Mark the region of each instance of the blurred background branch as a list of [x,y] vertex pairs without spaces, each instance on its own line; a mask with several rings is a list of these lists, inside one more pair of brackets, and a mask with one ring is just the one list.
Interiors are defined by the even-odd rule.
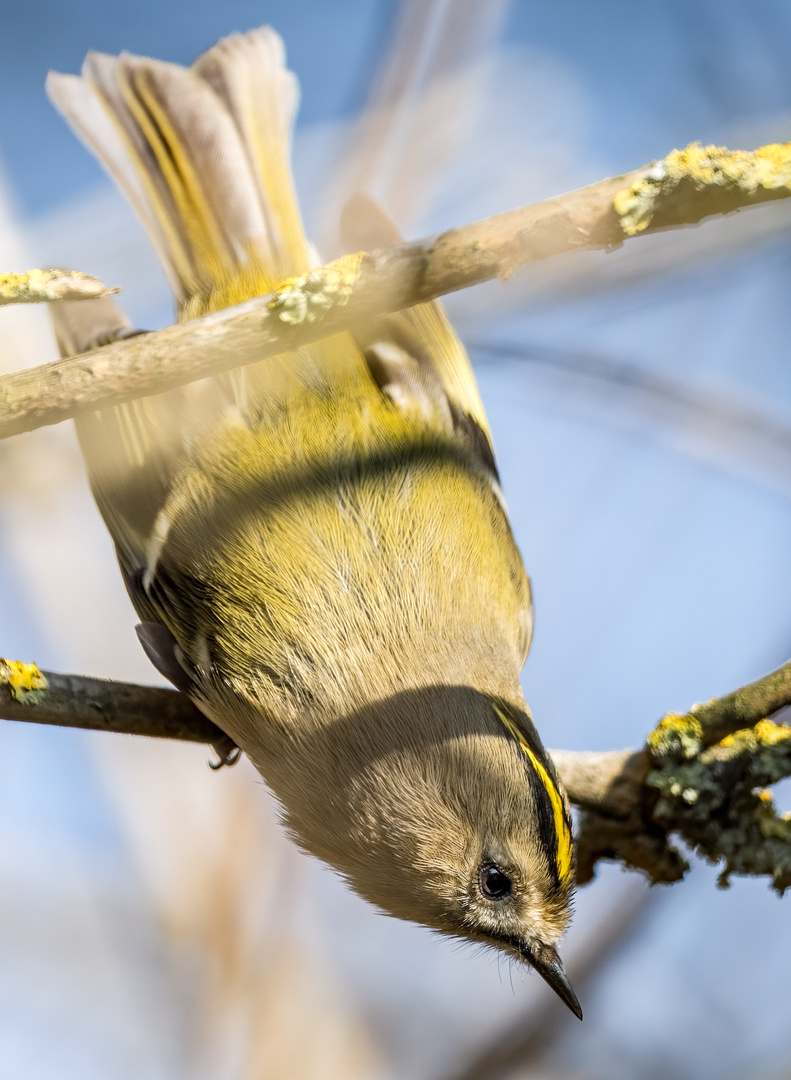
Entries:
[[[569,1026],[566,1017],[548,1000],[504,1025],[484,1044],[455,1069],[445,1074],[442,1080],[505,1080],[515,1074],[524,1075],[525,1070],[539,1069],[549,1051]],[[569,973],[581,993],[585,993],[628,944],[634,931],[644,923],[644,918],[658,894],[647,889],[633,888],[609,913],[596,936],[589,937]]]
[[532,368],[536,376],[557,387],[565,397],[584,401],[603,415],[615,415],[630,426],[646,431],[657,425],[666,432],[673,432],[687,455],[705,462],[711,462],[730,475],[756,483],[786,495],[791,495],[791,417],[776,414],[772,402],[713,384],[696,387],[679,375],[643,369],[631,360],[619,359],[585,350],[561,350],[542,343],[523,341],[517,344],[475,339],[467,342],[469,351],[483,362],[500,363],[511,361],[516,365]]

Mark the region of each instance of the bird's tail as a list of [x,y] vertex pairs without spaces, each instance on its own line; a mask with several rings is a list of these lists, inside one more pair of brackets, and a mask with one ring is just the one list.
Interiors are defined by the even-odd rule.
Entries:
[[140,217],[161,260],[176,298],[182,320],[268,292],[279,281],[308,269],[309,252],[293,188],[290,166],[291,129],[298,99],[298,81],[285,66],[283,42],[271,28],[265,27],[243,34],[231,35],[207,51],[189,67],[126,54],[114,57],[98,53],[88,54],[80,77],[50,72],[46,86],[51,100],[123,190]]
[[[81,77],[51,73],[47,83],[49,97],[123,190],[145,226],[173,288],[181,321],[267,293],[286,278],[306,272],[311,261],[293,188],[290,166],[291,129],[298,98],[297,78],[286,69],[282,41],[272,29],[265,27],[221,40],[189,68],[133,55],[88,54]],[[183,462],[192,454],[198,436],[227,421],[258,422],[265,406],[274,409],[308,363],[330,370],[339,348],[329,340],[293,355],[285,355],[162,394],[80,416],[76,425],[93,492],[113,538],[129,587],[146,560],[156,523]],[[62,355],[82,352],[132,331],[110,300],[52,306],[52,317]]]

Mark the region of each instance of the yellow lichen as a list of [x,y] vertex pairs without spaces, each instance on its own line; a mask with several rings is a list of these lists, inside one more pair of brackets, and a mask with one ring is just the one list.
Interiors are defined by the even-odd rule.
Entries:
[[682,150],[674,150],[665,159],[666,175],[676,180],[688,179],[700,186],[715,184],[736,184],[750,193],[760,187],[771,189],[790,186],[791,182],[791,144],[770,144],[752,152],[734,151],[711,145],[704,147],[695,142]]
[[33,704],[47,688],[47,680],[35,663],[24,663],[0,658],[0,684],[8,687],[13,698],[19,702]]
[[753,731],[758,742],[763,745],[768,746],[774,746],[786,740],[791,740],[791,727],[783,724],[778,724],[770,720],[764,719],[754,726]]
[[701,747],[703,732],[701,724],[692,713],[683,714],[669,713],[662,718],[647,738],[647,747],[656,760],[669,755],[687,758],[694,756]]
[[684,182],[698,190],[708,187],[739,189],[748,198],[761,187],[767,191],[785,189],[791,192],[791,143],[767,145],[751,152],[729,150],[724,147],[694,143],[681,150],[674,150],[663,160],[655,163],[641,179],[614,197],[613,204],[625,235],[633,236],[649,227],[662,200],[666,199]]
[[664,162],[658,162],[645,176],[627,188],[615,195],[613,202],[613,206],[619,218],[624,234],[631,237],[646,229],[652,220],[657,200],[662,190],[661,183],[666,174]]
[[725,748],[736,746],[742,743],[748,742],[767,747],[775,746],[785,741],[791,740],[791,727],[765,719],[755,724],[752,728],[738,731],[723,738],[718,745]]
[[32,270],[26,273],[8,273],[0,274],[0,303],[25,302],[32,297],[47,299],[46,279],[44,273],[39,270]]
[[332,307],[344,306],[351,296],[352,288],[360,273],[360,267],[366,253],[359,252],[343,257],[304,275],[289,279],[278,288],[268,307],[280,321],[291,325],[314,322],[318,317]]
[[0,306],[10,304],[45,302],[66,299],[95,299],[119,292],[118,288],[108,289],[95,278],[77,271],[52,269],[48,270],[34,269],[24,273],[8,273],[0,274]]

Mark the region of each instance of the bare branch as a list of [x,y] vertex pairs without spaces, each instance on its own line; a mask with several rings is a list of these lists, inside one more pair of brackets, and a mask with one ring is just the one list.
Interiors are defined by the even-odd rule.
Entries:
[[157,393],[283,352],[391,312],[497,277],[504,280],[522,265],[572,250],[618,246],[629,236],[685,224],[791,194],[791,144],[766,146],[752,153],[693,145],[649,166],[531,206],[511,211],[423,240],[344,259],[286,283],[274,294],[148,335],[117,342],[93,352],[4,377],[0,382],[0,438],[69,419],[81,413]]
[[121,289],[105,287],[98,279],[78,271],[55,269],[40,270],[34,269],[25,273],[10,273],[0,274],[0,306],[15,304],[47,302],[66,300],[98,299],[118,293]]
[[549,752],[572,802],[580,809],[595,811],[619,818],[629,816],[642,802],[644,795],[644,787],[651,765],[650,759],[645,751],[631,749],[604,751],[571,751],[554,749]]
[[223,761],[235,747],[232,741],[194,706],[187,696],[176,690],[42,671],[35,665],[0,659],[0,715],[3,719],[66,727],[212,744]]

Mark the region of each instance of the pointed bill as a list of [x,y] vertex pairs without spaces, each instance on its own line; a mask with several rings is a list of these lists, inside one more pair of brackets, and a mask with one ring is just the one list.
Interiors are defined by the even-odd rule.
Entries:
[[576,995],[567,977],[555,947],[544,945],[535,946],[523,946],[519,949],[522,955],[565,1003],[578,1018],[582,1021],[582,1010]]

